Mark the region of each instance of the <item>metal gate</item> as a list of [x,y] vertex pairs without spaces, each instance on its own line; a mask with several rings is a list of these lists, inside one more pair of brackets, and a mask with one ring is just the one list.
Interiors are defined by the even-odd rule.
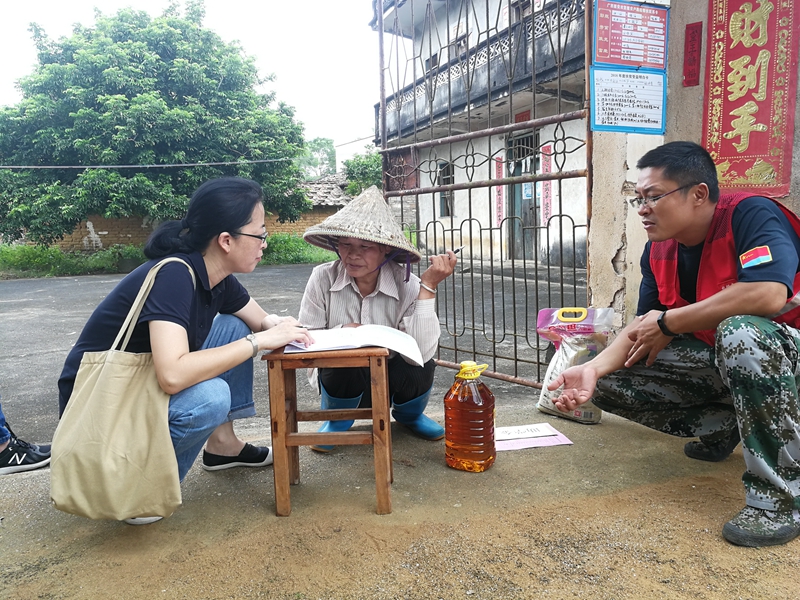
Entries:
[[384,158],[384,192],[412,241],[427,255],[464,246],[455,276],[438,287],[438,312],[443,329],[437,362],[455,368],[462,359],[489,363],[489,375],[535,387],[544,377],[546,344],[538,340],[535,321],[540,307],[587,306],[587,235],[591,202],[591,139],[588,124],[588,89],[585,70],[591,46],[591,2],[587,13],[585,0],[375,0],[375,26],[380,38],[381,98],[376,110],[376,139]]

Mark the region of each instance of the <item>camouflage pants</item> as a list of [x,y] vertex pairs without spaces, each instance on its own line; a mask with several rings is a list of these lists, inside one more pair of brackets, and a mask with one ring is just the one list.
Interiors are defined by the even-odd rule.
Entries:
[[800,382],[800,330],[761,317],[737,316],[724,320],[717,329],[715,348],[710,347],[691,336],[677,336],[660,354],[650,368],[642,361],[632,367],[619,370],[599,379],[593,401],[598,407],[656,430],[675,436],[725,438],[737,425],[741,434],[746,471],[743,476],[747,506],[770,510],[800,509],[800,404],[797,399]]

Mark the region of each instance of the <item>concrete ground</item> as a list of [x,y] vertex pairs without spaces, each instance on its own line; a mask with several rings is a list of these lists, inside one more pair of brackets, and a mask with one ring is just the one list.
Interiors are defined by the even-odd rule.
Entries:
[[[94,522],[58,512],[49,505],[49,469],[0,477],[0,598],[525,598],[529,597],[666,598],[773,598],[795,596],[800,547],[796,541],[780,549],[751,550],[732,547],[720,537],[721,526],[743,506],[741,449],[721,464],[692,461],[682,455],[683,442],[606,414],[598,426],[584,426],[538,413],[534,389],[486,378],[497,399],[497,426],[549,422],[573,441],[572,445],[500,453],[494,466],[482,475],[459,472],[445,467],[443,443],[421,441],[393,422],[395,476],[392,515],[376,516],[371,447],[341,448],[326,456],[301,448],[301,485],[292,488],[292,516],[275,517],[271,468],[207,473],[195,465],[183,485],[183,507],[159,525],[136,528],[108,522]],[[91,311],[122,276],[106,276],[0,281],[0,392],[5,415],[20,438],[34,442],[49,441],[58,421],[56,382],[65,358]],[[264,267],[240,278],[253,297],[271,312],[296,315],[310,266]],[[245,440],[269,443],[268,406],[264,362],[256,364],[257,417],[236,425]],[[439,368],[428,415],[443,423],[442,397],[452,382],[454,371]],[[300,403],[311,407],[318,401],[309,387],[299,382]]]

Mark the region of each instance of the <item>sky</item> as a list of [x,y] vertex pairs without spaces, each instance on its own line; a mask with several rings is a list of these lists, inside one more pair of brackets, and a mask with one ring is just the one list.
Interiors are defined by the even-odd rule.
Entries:
[[[261,77],[274,73],[276,79],[266,87],[275,91],[277,99],[296,108],[296,118],[305,125],[306,140],[321,137],[332,138],[337,147],[337,162],[364,150],[371,141],[374,131],[374,105],[379,102],[378,34],[367,25],[372,17],[372,0],[261,0],[249,2],[237,2],[230,0],[205,0],[206,14],[203,25],[217,33],[226,42],[238,41],[246,54],[255,58]],[[70,35],[74,24],[93,25],[96,6],[106,15],[113,15],[121,8],[130,7],[158,17],[169,4],[168,0],[24,0],[20,2],[3,1],[3,13],[0,24],[0,105],[14,105],[22,98],[14,83],[21,77],[31,73],[36,63],[36,53],[29,29],[31,22],[39,24],[52,40]]]

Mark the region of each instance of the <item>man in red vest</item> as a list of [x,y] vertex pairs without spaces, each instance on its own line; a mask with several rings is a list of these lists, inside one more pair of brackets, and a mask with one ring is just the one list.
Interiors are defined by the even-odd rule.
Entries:
[[719,461],[729,457],[741,439],[746,470],[743,476],[747,506],[723,527],[723,536],[733,544],[755,547],[783,544],[800,535],[800,409],[798,398],[800,369],[800,219],[781,204],[769,198],[743,193],[720,195],[714,161],[705,149],[691,142],[671,142],[646,153],[636,165],[640,172],[632,205],[636,209],[649,238],[641,260],[642,278],[637,316],[604,351],[588,363],[567,369],[548,388],[564,387],[555,405],[567,412],[590,399],[602,409],[671,435],[700,438],[685,445],[685,455],[698,460]]

